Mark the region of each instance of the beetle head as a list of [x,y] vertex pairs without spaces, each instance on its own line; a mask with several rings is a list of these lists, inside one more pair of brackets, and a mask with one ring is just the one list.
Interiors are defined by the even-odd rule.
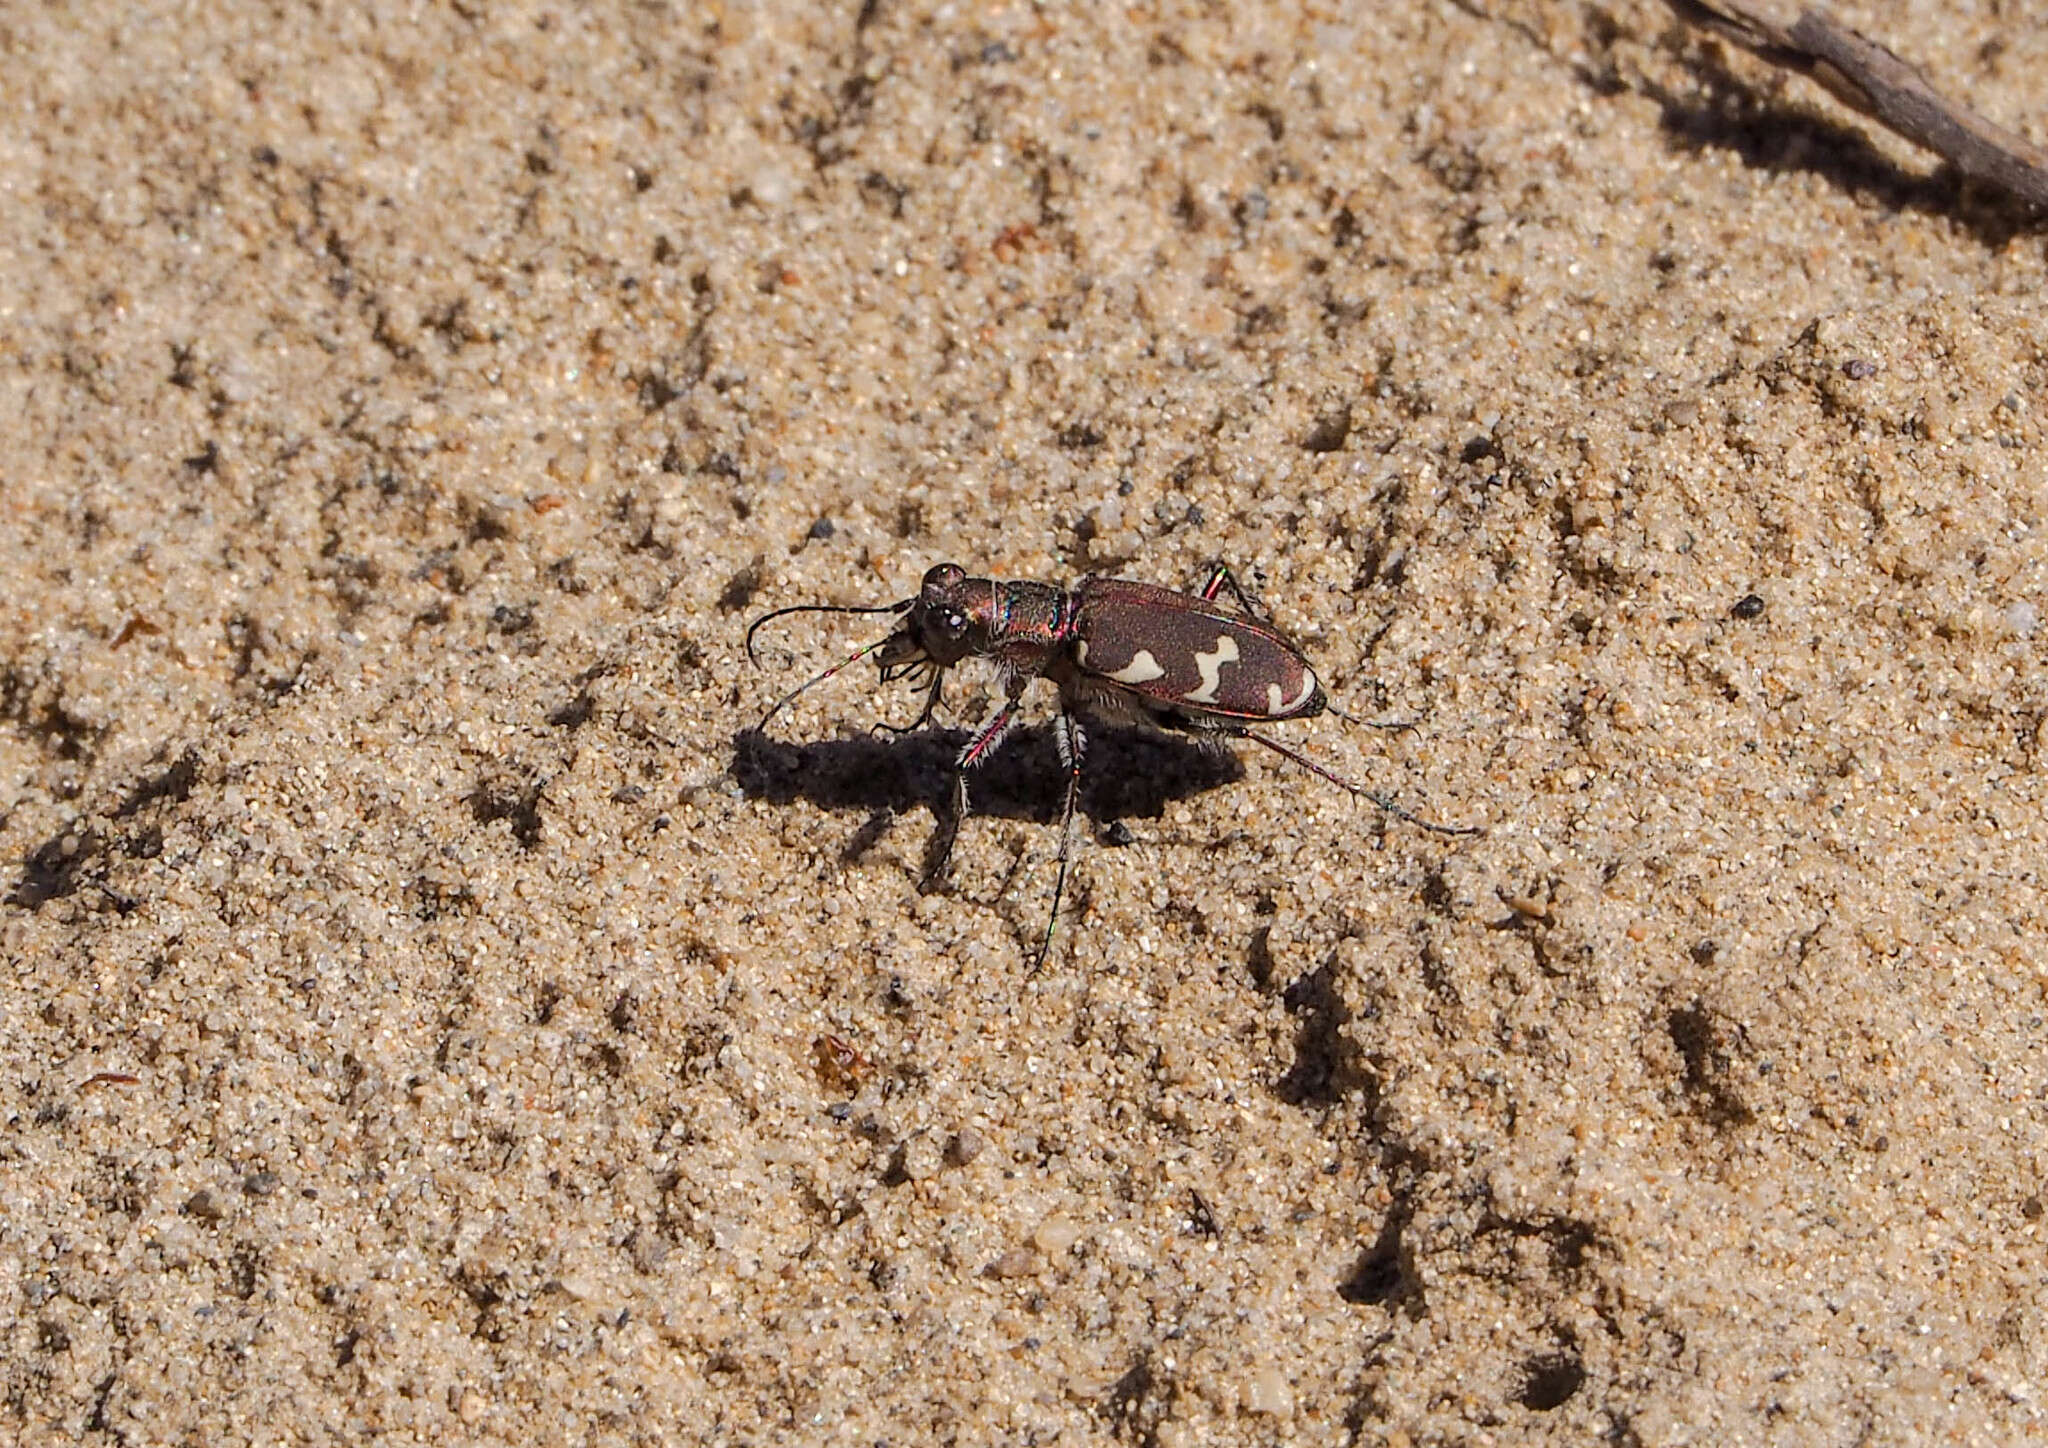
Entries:
[[960,566],[946,562],[929,569],[908,615],[878,650],[877,660],[884,678],[892,679],[924,664],[943,669],[966,658],[989,652],[996,625],[997,588],[993,580],[968,577]]
[[[796,613],[905,614],[893,631],[787,692],[768,709],[757,728],[764,730],[777,713],[802,694],[862,658],[874,656],[884,682],[913,677],[928,685],[923,709],[909,729],[921,728],[938,704],[944,669],[965,658],[990,653],[999,625],[999,588],[992,580],[969,578],[957,564],[941,564],[927,571],[917,596],[884,606],[794,605],[757,617],[745,635],[749,659],[755,658],[754,637],[767,623]],[[891,725],[880,725],[895,732],[908,732]]]

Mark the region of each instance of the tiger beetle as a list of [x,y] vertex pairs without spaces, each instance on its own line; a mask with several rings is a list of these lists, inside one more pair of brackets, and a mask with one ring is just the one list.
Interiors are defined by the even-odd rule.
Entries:
[[[1255,610],[1227,567],[1218,563],[1198,596],[1136,581],[1090,576],[1070,590],[1046,583],[969,577],[957,564],[943,563],[928,570],[915,597],[881,606],[794,605],[754,619],[746,634],[746,652],[758,666],[754,637],[770,621],[796,613],[905,614],[892,632],[781,696],[760,720],[759,731],[799,695],[868,655],[875,655],[883,683],[909,677],[927,685],[922,710],[908,726],[880,725],[894,733],[911,733],[933,718],[947,668],[968,658],[988,658],[997,665],[1004,699],[955,757],[952,821],[936,851],[930,879],[941,877],[968,805],[967,773],[990,757],[1010,730],[1027,683],[1042,676],[1058,686],[1060,708],[1052,729],[1066,777],[1052,909],[1031,971],[1041,966],[1050,948],[1067,877],[1085,740],[1078,716],[1085,714],[1104,723],[1250,740],[1421,829],[1447,835],[1476,835],[1477,829],[1429,823],[1251,727],[1316,716],[1330,707],[1320,682],[1300,649]],[[1217,600],[1226,587],[1239,606],[1234,611]]]

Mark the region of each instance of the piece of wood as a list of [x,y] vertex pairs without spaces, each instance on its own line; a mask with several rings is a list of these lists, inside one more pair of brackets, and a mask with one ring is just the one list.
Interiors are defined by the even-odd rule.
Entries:
[[2041,209],[2048,210],[2048,152],[1939,93],[1915,67],[1820,9],[1759,0],[1671,0],[1681,14],[1712,29],[1772,63],[1810,76],[1840,99],[1906,139],[1945,158],[1966,175],[1997,186]]

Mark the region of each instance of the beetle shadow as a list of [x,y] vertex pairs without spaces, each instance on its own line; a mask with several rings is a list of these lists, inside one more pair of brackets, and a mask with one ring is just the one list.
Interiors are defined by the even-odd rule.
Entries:
[[[943,824],[951,824],[954,761],[971,734],[956,729],[929,729],[901,737],[864,736],[799,744],[776,740],[751,727],[734,735],[732,773],[745,797],[782,805],[802,800],[832,811],[866,810],[871,817],[848,854],[853,858],[878,839],[891,817],[922,806]],[[1242,780],[1245,770],[1233,752],[1222,744],[1094,724],[1090,728],[1076,811],[1100,826],[1128,818],[1159,818],[1168,804]],[[1018,727],[992,756],[969,774],[970,815],[1028,820],[1049,825],[1057,822],[1064,803],[1064,774],[1049,725]]]

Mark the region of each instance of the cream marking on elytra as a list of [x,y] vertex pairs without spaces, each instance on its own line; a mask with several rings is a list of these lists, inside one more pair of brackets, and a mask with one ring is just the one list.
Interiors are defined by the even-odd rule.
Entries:
[[1217,636],[1213,652],[1195,652],[1194,657],[1202,683],[1200,687],[1182,696],[1187,702],[1204,703],[1214,702],[1220,683],[1221,668],[1226,664],[1237,662],[1241,655],[1235,637],[1225,633]]
[[1293,700],[1283,702],[1279,685],[1269,683],[1267,690],[1269,714],[1275,717],[1289,715],[1302,706],[1317,686],[1317,680],[1311,671],[1304,670],[1304,682],[1300,692]]
[[[1135,654],[1131,662],[1121,670],[1107,673],[1103,676],[1125,685],[1137,685],[1163,677],[1166,673],[1149,650],[1140,649]],[[1204,678],[1209,677],[1205,671]]]

